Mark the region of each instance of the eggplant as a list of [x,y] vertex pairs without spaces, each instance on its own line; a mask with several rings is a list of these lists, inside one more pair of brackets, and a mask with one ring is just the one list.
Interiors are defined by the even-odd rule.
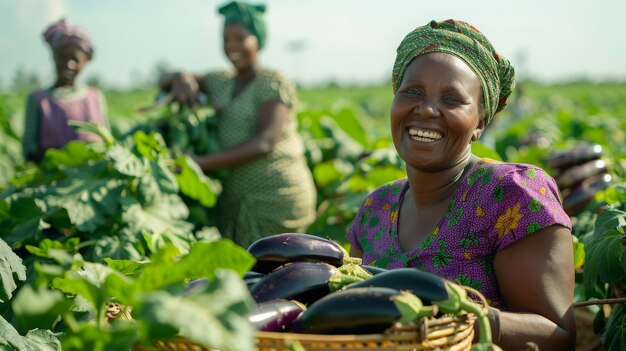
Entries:
[[332,292],[336,291],[349,284],[368,278],[372,276],[357,265],[348,264],[338,268],[325,263],[313,262],[292,262],[279,267],[267,275],[250,288],[250,292],[255,301],[259,303],[280,298],[285,299],[295,300],[308,305]]
[[589,178],[601,173],[605,173],[608,169],[605,160],[598,159],[584,163],[584,164],[568,168],[556,178],[556,183],[561,190],[576,185]]
[[570,216],[575,216],[587,206],[592,203],[595,198],[595,194],[599,191],[606,189],[612,181],[611,175],[604,173],[587,179],[577,186],[562,194],[563,198],[563,207],[566,213]]
[[376,266],[366,265],[362,264],[361,267],[373,275],[376,275],[380,273],[383,273],[388,271],[388,269],[382,268]]
[[209,282],[207,278],[199,278],[189,282],[183,293],[183,295],[187,295],[197,290],[199,290],[203,289],[209,285]]
[[253,325],[256,330],[260,331],[281,332],[286,330],[289,326],[306,308],[302,303],[293,300],[279,299],[268,301],[256,305],[252,311],[247,317],[248,321]]
[[400,296],[401,292],[395,289],[379,287],[365,287],[339,291],[326,296],[309,306],[296,320],[292,322],[288,332],[297,333],[324,334],[361,334],[382,333],[402,318],[403,314],[393,301],[393,297]]
[[344,263],[345,250],[336,243],[328,239],[309,234],[297,233],[283,233],[265,237],[257,240],[248,247],[247,251],[256,258],[256,263],[251,270],[257,272],[264,273],[268,273],[282,265],[291,262],[303,261],[312,262],[323,262],[338,267]]
[[244,275],[243,279],[249,289],[263,278],[265,277],[265,274],[260,273],[251,271],[247,271]]
[[414,268],[398,268],[374,275],[370,278],[347,285],[343,289],[350,289],[368,287],[382,287],[408,291],[420,298],[424,304],[429,305],[436,301],[446,300],[449,298],[445,283],[445,279],[435,274]]
[[553,153],[548,156],[545,160],[547,166],[555,170],[563,170],[566,168],[593,160],[598,159],[602,156],[602,146],[598,144],[580,143],[567,150]]

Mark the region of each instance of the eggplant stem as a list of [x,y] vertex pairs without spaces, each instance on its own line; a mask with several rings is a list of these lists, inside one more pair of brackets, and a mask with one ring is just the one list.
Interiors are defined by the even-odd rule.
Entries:
[[332,292],[337,291],[341,289],[345,286],[352,283],[359,282],[368,278],[372,277],[373,275],[357,264],[347,263],[339,267],[338,267],[336,272],[329,280],[328,285]]

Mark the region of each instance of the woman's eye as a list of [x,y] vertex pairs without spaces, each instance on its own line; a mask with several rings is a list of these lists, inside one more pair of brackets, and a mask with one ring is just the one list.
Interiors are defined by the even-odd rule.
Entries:
[[413,95],[422,95],[421,91],[418,89],[412,88],[410,88],[406,90],[406,93]]
[[458,97],[450,95],[446,95],[443,100],[447,103],[454,104],[460,103],[461,101]]

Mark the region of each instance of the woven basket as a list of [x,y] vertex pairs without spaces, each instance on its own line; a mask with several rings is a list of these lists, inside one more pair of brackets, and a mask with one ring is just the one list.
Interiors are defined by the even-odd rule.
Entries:
[[[403,325],[398,324],[382,334],[342,335],[303,334],[272,332],[257,332],[255,339],[257,351],[290,351],[293,343],[297,341],[308,351],[334,351],[341,350],[378,351],[444,350],[457,351],[465,351],[470,350],[474,334],[474,327],[475,317],[470,314],[465,314],[459,317],[445,316],[437,318],[425,318],[415,323]],[[186,339],[158,340],[150,350],[179,351],[212,351],[212,350],[196,345]],[[135,351],[142,351],[147,349],[136,346]]]

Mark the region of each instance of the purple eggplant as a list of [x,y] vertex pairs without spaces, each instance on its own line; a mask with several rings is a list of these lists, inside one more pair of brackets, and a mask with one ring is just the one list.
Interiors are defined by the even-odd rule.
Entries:
[[307,308],[291,325],[288,332],[318,334],[359,334],[382,333],[402,317],[402,313],[396,306],[392,298],[401,294],[397,289],[377,287],[368,288],[357,288],[335,292],[317,301]]
[[599,159],[602,155],[602,146],[598,144],[580,143],[567,150],[553,153],[551,154],[544,160],[548,167],[560,172],[569,167],[587,162],[592,160]]
[[286,299],[295,300],[308,305],[332,292],[340,289],[349,284],[368,278],[372,276],[357,265],[345,265],[340,268],[335,267],[325,263],[313,262],[292,262],[279,267],[267,275],[250,288],[250,292],[255,301],[259,303],[276,299]]
[[380,273],[362,281],[350,284],[344,287],[344,289],[350,289],[366,287],[382,287],[408,291],[420,298],[424,304],[429,305],[434,301],[440,301],[447,300],[449,296],[445,284],[445,279],[435,274],[414,268],[399,268]]
[[187,295],[195,291],[201,290],[205,288],[209,285],[209,282],[207,278],[199,278],[194,280],[193,280],[188,283],[186,288],[184,291],[183,295]]
[[305,306],[297,301],[282,299],[277,299],[257,304],[253,310],[248,316],[248,319],[258,331],[262,331],[281,332],[286,330],[289,326],[302,312],[306,310]]
[[260,273],[251,271],[247,271],[244,275],[243,279],[249,289],[263,278],[265,277],[265,274]]
[[286,263],[299,261],[316,262],[323,262],[338,267],[344,263],[344,250],[336,243],[327,239],[313,235],[300,233],[283,233],[262,238],[256,241],[249,246],[247,251],[257,259],[255,266],[250,270],[262,273],[268,273]]
[[381,268],[376,266],[366,265],[362,264],[361,267],[373,275],[375,275],[389,271],[387,270],[389,269]]

